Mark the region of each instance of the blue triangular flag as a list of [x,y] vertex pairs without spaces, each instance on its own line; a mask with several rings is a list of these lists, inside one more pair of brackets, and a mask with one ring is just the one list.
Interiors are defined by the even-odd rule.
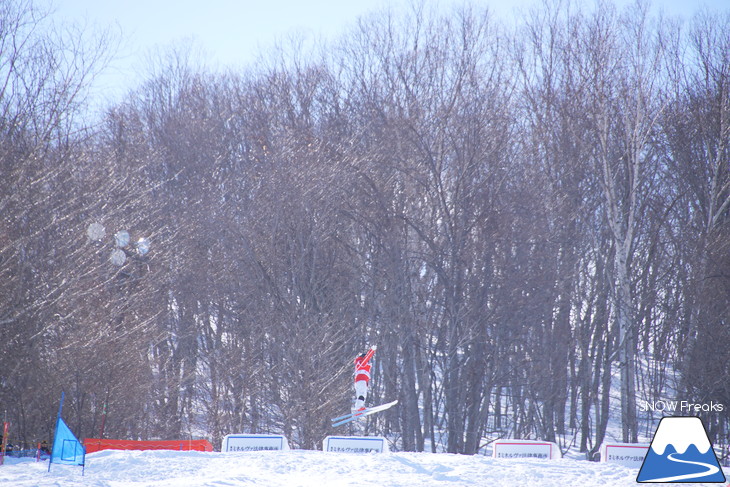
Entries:
[[84,466],[85,458],[85,448],[78,440],[60,416],[57,421],[55,436],[54,438],[50,462],[55,463]]
[[62,419],[62,413],[65,394],[62,392],[57,419],[53,444],[48,469],[49,473],[53,463],[57,463],[82,466],[82,476],[85,463],[85,448],[77,439],[70,429]]

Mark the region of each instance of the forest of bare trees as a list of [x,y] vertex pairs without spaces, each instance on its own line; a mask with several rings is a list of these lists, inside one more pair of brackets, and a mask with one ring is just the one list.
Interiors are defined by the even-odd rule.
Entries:
[[520,21],[508,26],[477,6],[434,12],[426,5],[406,13],[380,12],[362,18],[344,36],[320,49],[288,44],[243,71],[212,71],[179,45],[164,52],[141,84],[98,117],[85,104],[88,89],[108,58],[113,39],[72,29],[46,29],[48,18],[28,0],[0,2],[0,405],[19,444],[50,440],[61,391],[66,391],[65,420],[78,436],[138,439],[204,437],[218,445],[226,433],[284,433],[297,448],[316,448],[331,430],[329,418],[350,410],[353,358],[369,344],[377,344],[370,403],[399,399],[399,405],[368,422],[367,431],[388,435],[397,450],[477,453],[499,437],[545,439],[592,454],[610,433],[632,443],[651,434],[661,413],[640,407],[647,402],[673,399],[725,405],[722,411],[700,411],[714,443],[725,446],[730,434],[730,100],[730,12],[699,11],[690,19],[663,18],[642,2],[621,8],[609,2],[585,8],[548,2],[530,9]]

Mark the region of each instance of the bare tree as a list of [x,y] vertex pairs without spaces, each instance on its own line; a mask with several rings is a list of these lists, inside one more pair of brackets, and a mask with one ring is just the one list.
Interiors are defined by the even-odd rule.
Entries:
[[[721,324],[727,315],[727,301],[723,292],[727,287],[727,275],[724,271],[727,236],[727,217],[730,206],[730,151],[730,61],[728,57],[728,40],[724,32],[730,21],[729,16],[705,11],[695,17],[689,31],[675,37],[677,43],[672,46],[672,68],[668,93],[669,109],[661,121],[667,148],[668,174],[677,193],[672,213],[678,257],[687,271],[682,277],[688,283],[682,287],[683,299],[682,312],[678,313],[679,353],[678,360],[682,374],[676,393],[699,399],[716,400],[728,394],[717,382],[718,374],[724,374],[725,366],[708,363],[718,358],[714,344],[722,343],[725,337],[718,335],[724,328]],[[713,428],[717,418],[708,418]]]
[[662,59],[662,50],[656,30],[652,28],[646,5],[638,5],[618,17],[610,8],[594,15],[587,27],[583,45],[587,63],[583,75],[592,81],[592,123],[597,146],[593,162],[600,178],[606,222],[614,245],[614,282],[613,299],[618,338],[618,360],[621,373],[621,403],[623,434],[624,441],[637,441],[635,362],[637,332],[631,270],[635,251],[648,201],[656,190],[657,160],[650,143],[662,108],[658,98],[659,81]]
[[79,118],[89,84],[107,58],[110,38],[103,33],[95,37],[69,26],[53,26],[47,13],[32,2],[12,0],[0,5],[0,188],[0,211],[6,216],[0,224],[0,273],[2,277],[0,305],[0,337],[9,350],[2,354],[3,385],[0,393],[4,401],[18,405],[12,411],[11,419],[21,430],[20,442],[29,442],[48,435],[50,428],[49,411],[60,387],[58,374],[48,373],[56,368],[63,369],[63,349],[58,348],[60,336],[66,337],[73,320],[64,320],[63,304],[71,294],[73,279],[67,275],[66,260],[75,261],[84,257],[78,245],[82,230],[77,235],[74,226],[85,209],[84,200],[73,193],[78,148],[88,134]]

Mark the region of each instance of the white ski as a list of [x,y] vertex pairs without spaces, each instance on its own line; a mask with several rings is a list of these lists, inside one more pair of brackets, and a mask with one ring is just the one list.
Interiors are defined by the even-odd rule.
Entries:
[[334,418],[332,418],[333,423],[332,426],[334,427],[342,425],[361,418],[381,411],[386,410],[398,403],[398,400],[396,400],[391,402],[377,406],[366,408],[362,410],[351,413]]

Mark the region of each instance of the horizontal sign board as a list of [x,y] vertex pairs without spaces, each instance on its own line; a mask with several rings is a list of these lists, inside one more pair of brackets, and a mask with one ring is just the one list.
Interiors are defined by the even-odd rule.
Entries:
[[323,451],[332,452],[361,453],[367,453],[376,452],[381,453],[390,451],[385,437],[376,436],[361,437],[349,436],[327,436],[323,442]]
[[496,440],[493,444],[493,458],[516,458],[523,459],[527,458],[546,459],[551,459],[560,458],[560,452],[558,446],[553,442],[529,440],[511,439]]
[[601,445],[600,453],[601,455],[601,462],[617,463],[623,466],[640,469],[650,445],[642,443],[641,444],[619,443],[605,443]]
[[256,451],[285,450],[289,450],[289,446],[286,438],[281,435],[259,435],[237,434],[232,434],[225,437],[222,444],[222,452]]

